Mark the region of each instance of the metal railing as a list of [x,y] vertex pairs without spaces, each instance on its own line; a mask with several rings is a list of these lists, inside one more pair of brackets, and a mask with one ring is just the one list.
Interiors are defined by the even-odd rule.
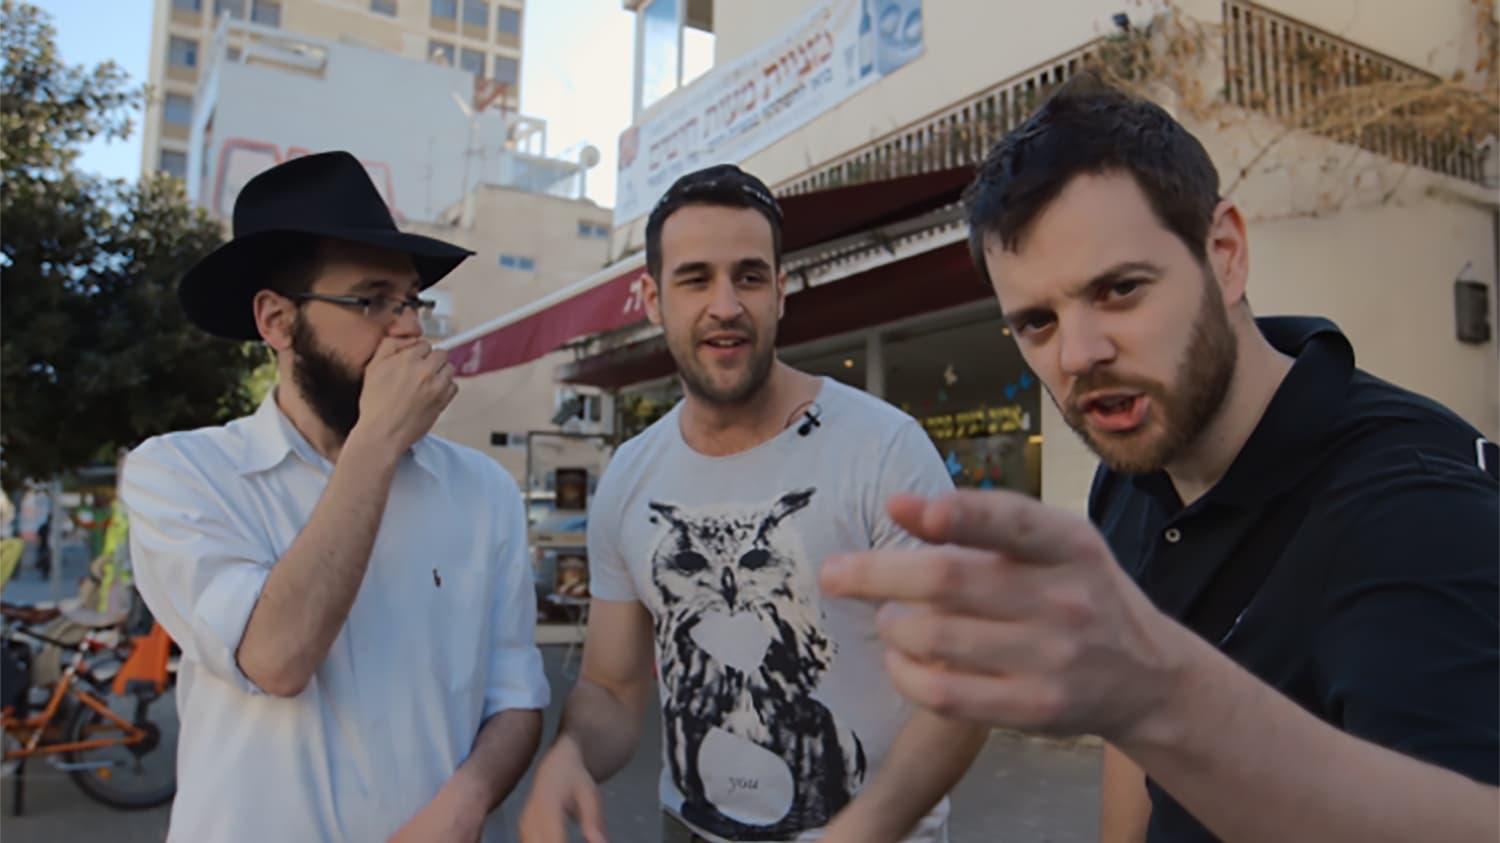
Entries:
[[[1476,141],[1455,131],[1436,136],[1401,124],[1423,106],[1419,102],[1382,117],[1382,95],[1442,83],[1438,76],[1244,0],[1225,0],[1223,7],[1224,95],[1230,104],[1261,113],[1399,162],[1472,182],[1482,182],[1484,165]],[[1337,111],[1349,119],[1331,121],[1317,111],[1337,94],[1360,96],[1357,87],[1366,86],[1368,102],[1355,106],[1346,100]],[[1363,111],[1369,122],[1355,119],[1354,109]],[[1394,83],[1382,93],[1381,83]]]
[[1095,55],[1099,41],[1095,41],[1026,71],[899,130],[889,134],[776,186],[776,194],[784,196],[965,166],[976,166],[1003,135],[1026,118],[1048,93],[1081,69]]
[[[1053,60],[1037,66],[774,186],[778,195],[787,196],[980,163],[993,144],[1024,119],[1047,94],[1099,56],[1106,39],[1096,39]],[[1378,79],[1437,82],[1434,75],[1242,0],[1224,0],[1224,97],[1229,104],[1289,122],[1300,119],[1301,109],[1329,91]],[[1404,163],[1472,182],[1483,182],[1483,162],[1476,140],[1455,135],[1438,141],[1414,131],[1383,125],[1328,136]],[[1307,71],[1309,55],[1318,55],[1332,71],[1316,75]]]

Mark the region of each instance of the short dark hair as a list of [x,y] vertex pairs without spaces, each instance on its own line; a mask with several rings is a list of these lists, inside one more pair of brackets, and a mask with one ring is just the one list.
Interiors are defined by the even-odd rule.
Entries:
[[732,165],[717,165],[684,175],[674,182],[653,208],[648,219],[645,233],[647,270],[653,279],[660,280],[662,268],[661,236],[665,221],[678,210],[688,205],[704,205],[754,209],[766,218],[771,228],[773,240],[773,269],[779,271],[782,254],[782,212],[770,190],[757,178]]
[[1122,172],[1130,175],[1146,195],[1159,221],[1182,241],[1200,262],[1206,262],[1208,232],[1220,198],[1218,173],[1202,144],[1160,106],[1110,86],[1089,70],[1075,76],[992,148],[964,195],[971,255],[982,276],[989,280],[984,258],[984,240],[995,236],[1006,250],[1014,250],[1038,216],[1077,175]]

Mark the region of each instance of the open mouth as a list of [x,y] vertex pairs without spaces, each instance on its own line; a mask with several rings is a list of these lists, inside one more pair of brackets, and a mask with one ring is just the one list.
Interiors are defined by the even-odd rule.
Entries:
[[701,341],[701,345],[717,351],[730,352],[749,346],[749,338],[743,335],[714,335]]
[[1109,393],[1096,393],[1086,397],[1079,405],[1090,426],[1103,432],[1118,433],[1128,432],[1140,426],[1145,419],[1150,403],[1149,397],[1143,393],[1130,393],[1113,392]]

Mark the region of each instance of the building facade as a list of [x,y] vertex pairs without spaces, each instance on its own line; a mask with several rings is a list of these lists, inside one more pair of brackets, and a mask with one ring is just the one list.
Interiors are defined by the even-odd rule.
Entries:
[[[951,3],[934,0],[778,0],[745,4],[645,0],[627,5],[638,13],[714,30],[714,67],[704,76],[647,103],[623,137],[612,271],[582,280],[547,311],[502,318],[454,349],[477,372],[513,364],[517,340],[539,336],[571,343],[576,355],[558,377],[616,393],[624,435],[676,399],[671,363],[658,332],[642,321],[637,294],[645,209],[677,173],[723,161],[738,163],[773,185],[786,210],[785,260],[791,281],[779,352],[791,364],[860,386],[907,410],[928,429],[959,485],[1015,488],[1077,511],[1083,508],[1096,461],[1057,414],[1003,329],[992,293],[969,264],[958,195],[985,151],[1054,88],[1130,34],[1178,21],[1201,35],[1189,74],[1215,111],[1203,118],[1165,87],[1161,99],[1203,140],[1251,228],[1251,299],[1258,315],[1309,313],[1330,317],[1351,337],[1362,368],[1444,402],[1493,439],[1500,433],[1500,366],[1494,334],[1497,233],[1495,138],[1471,137],[1443,143],[1393,132],[1291,133],[1285,122],[1304,97],[1371,79],[1442,80],[1477,63],[1481,49],[1475,2],[1450,0],[1416,6],[1396,0],[1194,0],[1158,5],[1078,0],[1041,8],[1021,3]],[[1327,56],[1333,69],[1314,78],[1295,59],[1310,52]],[[672,31],[643,25],[636,39],[669,42]]]
[[188,130],[186,184],[189,197],[226,220],[241,186],[261,170],[309,151],[345,148],[360,158],[399,221],[431,222],[481,184],[503,185],[536,194],[575,198],[582,196],[588,161],[548,157],[545,121],[521,115],[499,102],[502,90],[461,69],[337,40],[294,34],[256,23],[224,19],[201,57],[202,71]]
[[[485,185],[473,192],[467,221],[458,207],[451,210],[446,223],[407,225],[406,230],[452,241],[477,253],[423,296],[437,299],[436,322],[427,326],[429,337],[445,342],[497,316],[529,307],[597,270],[606,263],[611,210],[584,199],[539,195],[519,189]],[[458,395],[434,426],[434,433],[485,452],[510,471],[524,490],[550,491],[549,467],[581,461],[592,468],[597,449],[589,444],[579,456],[540,454],[538,448],[559,449],[555,442],[531,442],[533,477],[527,478],[528,445],[534,433],[603,433],[613,405],[600,401],[597,390],[580,390],[556,383],[555,374],[572,357],[567,351],[555,351],[531,363],[480,377],[462,378]],[[568,419],[557,420],[570,399],[582,392],[584,396]]]
[[143,117],[142,173],[165,171],[186,179],[189,135],[206,54],[222,19],[245,21],[287,33],[359,45],[411,59],[439,62],[505,85],[505,104],[514,111],[519,105],[524,0],[155,0],[152,41],[149,57],[149,82],[153,95]]

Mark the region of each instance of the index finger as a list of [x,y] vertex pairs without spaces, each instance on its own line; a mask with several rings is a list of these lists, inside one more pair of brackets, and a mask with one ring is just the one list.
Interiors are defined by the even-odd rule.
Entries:
[[939,605],[965,614],[982,613],[994,608],[995,594],[1017,590],[998,587],[1010,574],[995,554],[966,548],[947,546],[906,550],[877,550],[832,556],[825,560],[819,572],[819,582],[825,593],[831,596],[870,600]]
[[588,843],[607,843],[603,828],[602,813],[598,792],[592,788],[583,788],[576,796],[577,815],[580,831]]
[[385,337],[379,344],[367,365],[377,362],[395,355],[422,342],[423,339],[416,337]]
[[429,367],[429,371],[436,372],[441,369],[449,362],[449,352],[445,349],[434,346],[428,355],[424,360]]
[[932,543],[944,543],[999,552],[1017,562],[1048,565],[1070,561],[1104,551],[1103,539],[1091,523],[1081,517],[1019,493],[1004,491],[958,490],[937,498],[924,500],[910,496],[894,496],[887,506],[894,521],[917,537]]

